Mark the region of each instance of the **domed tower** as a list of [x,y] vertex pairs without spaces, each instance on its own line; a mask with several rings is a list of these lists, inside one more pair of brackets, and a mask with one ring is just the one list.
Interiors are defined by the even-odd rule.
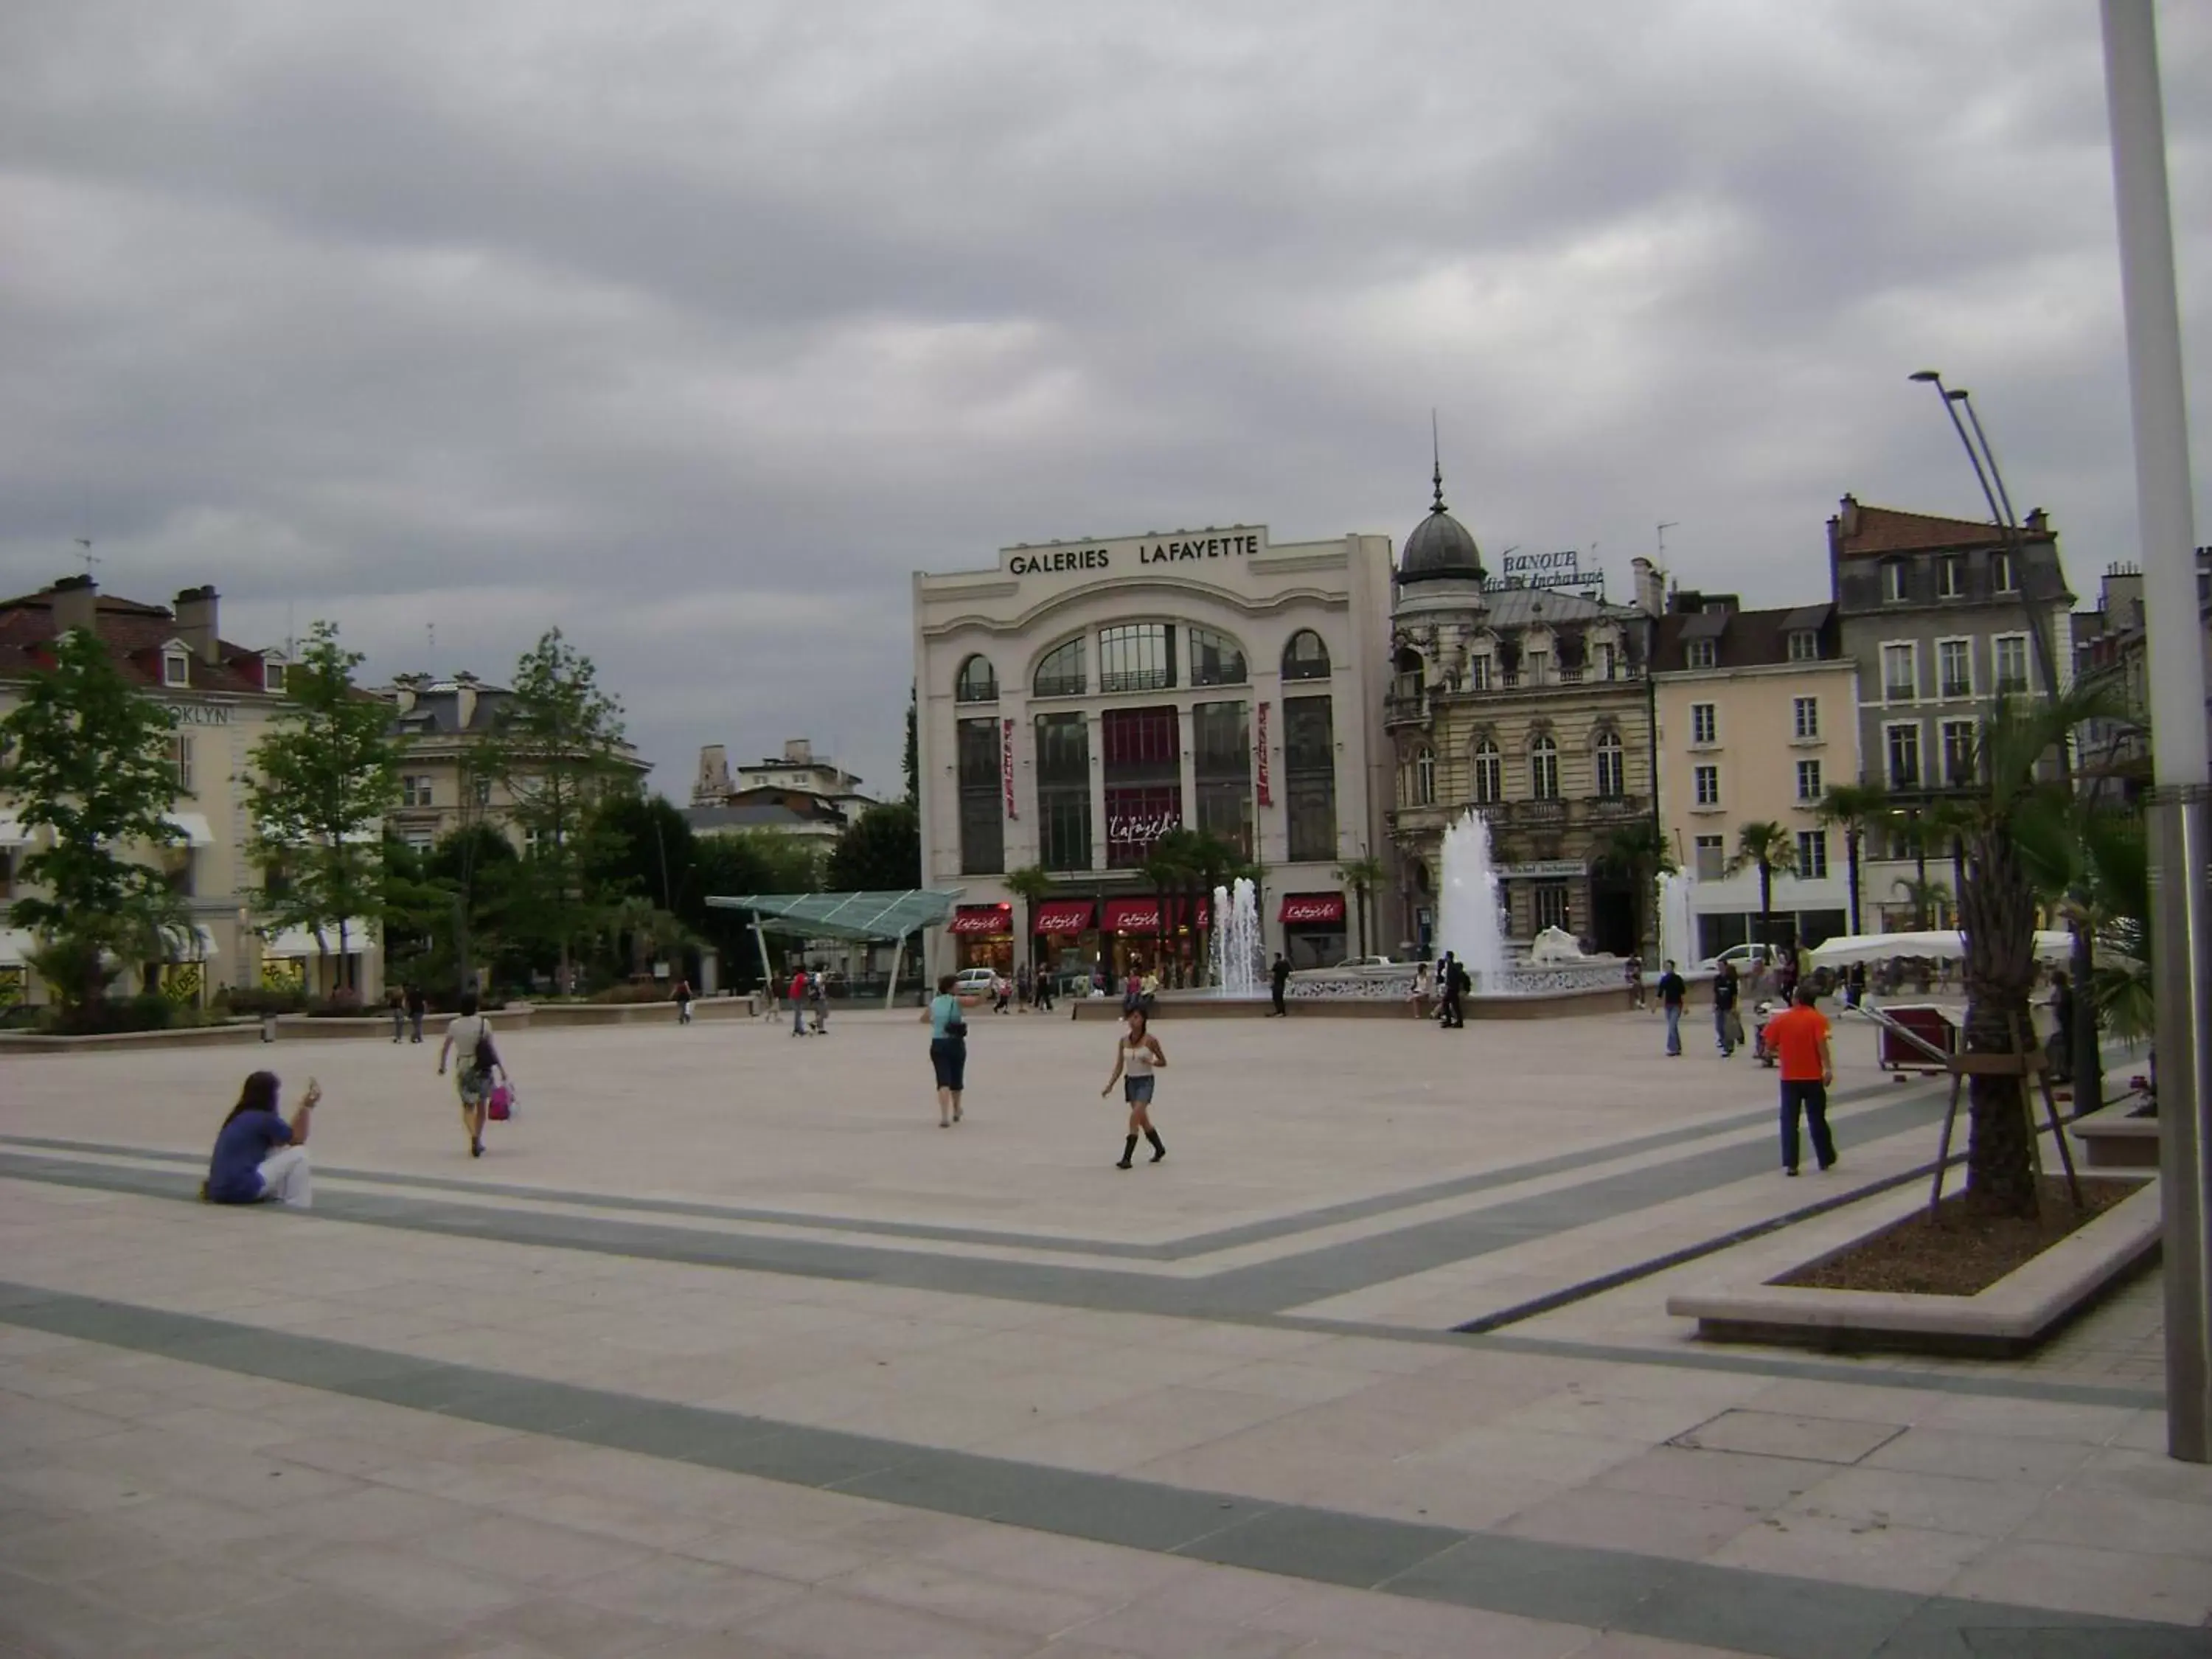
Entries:
[[1468,648],[1487,610],[1486,574],[1475,538],[1448,509],[1443,495],[1439,454],[1432,472],[1433,496],[1431,510],[1406,539],[1394,579],[1393,653],[1399,692],[1452,688],[1459,684],[1466,669]]
[[1432,473],[1434,495],[1429,514],[1406,538],[1395,578],[1403,599],[1406,587],[1442,582],[1472,583],[1477,597],[1486,577],[1477,544],[1470,532],[1449,511],[1443,498],[1439,454]]

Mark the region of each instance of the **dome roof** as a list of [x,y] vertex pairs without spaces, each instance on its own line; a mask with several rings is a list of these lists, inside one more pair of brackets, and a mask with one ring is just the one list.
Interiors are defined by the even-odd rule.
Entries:
[[1401,584],[1441,579],[1484,581],[1486,578],[1477,544],[1470,532],[1449,514],[1443,499],[1440,464],[1434,477],[1435,494],[1431,513],[1413,530],[1404,544],[1396,579]]

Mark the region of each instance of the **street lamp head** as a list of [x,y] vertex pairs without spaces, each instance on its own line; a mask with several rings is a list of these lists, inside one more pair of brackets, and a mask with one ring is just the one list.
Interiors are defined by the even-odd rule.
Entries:
[[1940,372],[1930,369],[1914,372],[1908,377],[1913,382],[1941,384]]
[[1948,400],[1953,402],[1964,402],[1969,400],[1971,393],[1966,390],[1962,388],[1946,388],[1943,394]]

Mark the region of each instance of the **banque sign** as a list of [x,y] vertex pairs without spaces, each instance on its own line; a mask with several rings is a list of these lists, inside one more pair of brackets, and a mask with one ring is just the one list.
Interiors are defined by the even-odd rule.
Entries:
[[1243,559],[1267,550],[1265,526],[1237,526],[1225,528],[1178,532],[1095,543],[1004,549],[1004,568],[1008,574],[1041,584],[1065,583],[1146,573],[1165,566],[1178,568]]

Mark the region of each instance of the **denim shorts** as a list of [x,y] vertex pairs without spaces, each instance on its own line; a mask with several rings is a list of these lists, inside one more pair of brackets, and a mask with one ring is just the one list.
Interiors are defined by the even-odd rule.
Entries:
[[1150,1074],[1135,1076],[1128,1075],[1124,1076],[1125,1103],[1133,1105],[1148,1105],[1153,1098],[1155,1078]]

